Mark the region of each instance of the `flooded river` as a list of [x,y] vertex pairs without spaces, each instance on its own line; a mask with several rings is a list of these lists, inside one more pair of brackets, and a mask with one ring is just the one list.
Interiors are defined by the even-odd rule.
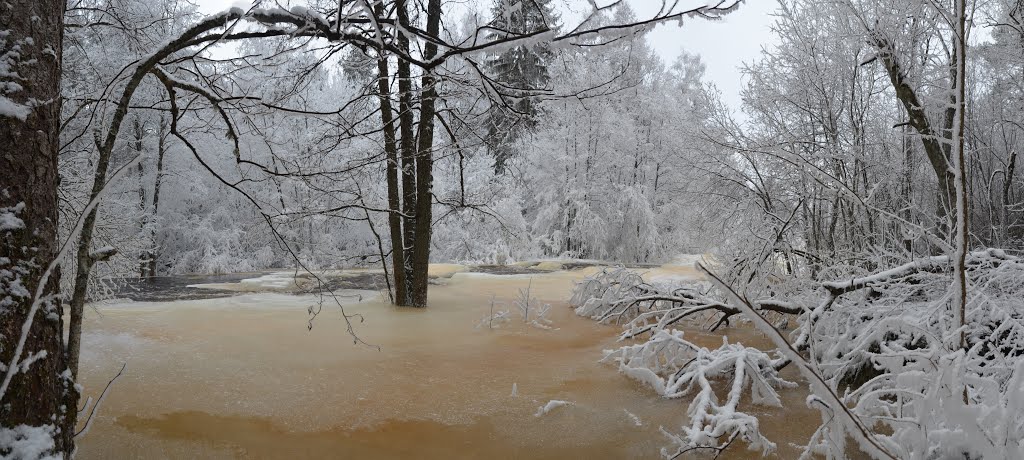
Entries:
[[[363,316],[354,329],[361,339],[379,348],[353,344],[337,306],[326,305],[309,330],[308,308],[318,302],[315,296],[284,293],[272,274],[259,283],[234,279],[212,286],[227,297],[159,301],[104,303],[86,311],[81,374],[88,394],[96,394],[126,361],[124,375],[113,385],[90,432],[80,443],[79,458],[249,458],[256,459],[351,458],[482,459],[657,458],[666,441],[658,427],[675,430],[685,422],[686,401],[661,399],[650,389],[618,373],[613,366],[599,363],[603,350],[615,347],[618,329],[575,316],[566,304],[574,283],[596,268],[513,274],[471,273],[458,266],[435,266],[434,273],[443,277],[430,288],[430,307],[425,309],[393,308],[374,291],[345,290],[345,311]],[[805,443],[820,416],[805,407],[802,389],[781,391],[786,409],[757,408],[765,435],[779,445],[778,458],[791,458],[796,451],[789,443]],[[479,324],[489,313],[492,296],[499,308],[510,308],[520,289],[530,286],[532,296],[550,305],[554,330],[545,330],[513,320],[494,330]],[[767,343],[756,331],[729,330],[730,340],[754,345]],[[694,275],[687,267],[667,267],[649,271],[649,277],[681,277]],[[538,409],[552,399],[573,402],[537,417]],[[738,445],[720,458],[760,458]],[[706,346],[718,347],[721,337],[692,331]],[[785,376],[798,379],[791,368]]]

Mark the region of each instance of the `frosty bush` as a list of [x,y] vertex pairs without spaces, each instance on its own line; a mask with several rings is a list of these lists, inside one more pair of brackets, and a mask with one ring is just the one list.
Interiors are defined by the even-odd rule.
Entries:
[[[1019,363],[1024,345],[1021,326],[1024,263],[1000,250],[991,249],[968,254],[967,271],[971,292],[967,305],[966,348],[950,345],[958,342],[959,331],[951,326],[949,317],[951,264],[948,256],[927,257],[886,270],[842,281],[821,283],[827,295],[820,305],[804,314],[793,342],[841,399],[870,431],[871,437],[897,458],[1019,458],[1024,441],[1024,417],[1007,409],[1019,405],[1023,369]],[[833,420],[824,422],[812,439],[807,451],[840,457],[845,449],[843,434],[850,430]]]
[[[603,270],[578,284],[570,301],[577,314],[602,322],[625,323],[622,340],[650,333],[646,341],[606,351],[603,361],[617,363],[621,372],[652,387],[660,395],[667,398],[693,397],[687,411],[689,423],[678,433],[662,430],[672,444],[661,452],[667,457],[675,457],[685,452],[704,449],[723,450],[739,438],[751,448],[766,453],[774,451],[776,445],[761,434],[757,418],[738,409],[743,394],[749,390],[754,404],[780,406],[776,388],[796,385],[780,378],[777,372],[788,362],[756,349],[724,341],[721,347],[712,351],[686,340],[683,332],[668,327],[686,318],[709,312],[720,312],[726,317],[736,314],[737,310],[703,295],[696,285],[676,288],[665,291],[647,283],[636,272],[620,267]],[[724,399],[716,394],[712,382],[732,379],[733,383]]]
[[[558,329],[553,327],[553,321],[546,316],[550,312],[551,304],[542,304],[539,300],[531,296],[532,278],[527,287],[518,289],[518,296],[513,302],[514,311],[518,313],[523,322],[534,327],[547,330]],[[502,304],[496,302],[492,296],[488,315],[479,322],[478,328],[486,327],[492,329],[512,321],[512,312]]]
[[[724,340],[720,348],[712,350],[694,344],[684,339],[684,331],[659,329],[645,342],[605,352],[604,361],[616,362],[623,373],[652,387],[660,395],[667,398],[692,397],[687,413],[690,422],[679,434],[662,430],[674,445],[662,450],[663,455],[673,458],[686,451],[701,449],[723,450],[737,438],[747,443],[751,448],[767,453],[774,451],[776,445],[760,434],[758,418],[738,409],[744,392],[749,390],[753,404],[782,406],[775,388],[797,386],[778,376],[778,369],[786,363],[781,359],[773,359],[762,351]],[[733,382],[724,401],[716,393],[711,382],[729,379]]]
[[[997,249],[970,252],[966,263],[970,290],[965,331],[967,347],[957,347],[959,331],[951,325],[949,309],[952,268],[949,256],[933,256],[835,281],[818,281],[816,290],[800,296],[801,306],[770,298],[752,301],[739,292],[760,292],[756,285],[747,290],[732,287],[707,270],[715,285],[704,292],[695,284],[660,293],[635,274],[623,269],[605,270],[578,284],[571,303],[579,314],[601,321],[620,320],[626,327],[621,339],[644,337],[643,341],[607,352],[604,360],[617,362],[622,372],[653,387],[663,397],[693,397],[687,412],[690,422],[678,433],[666,432],[674,445],[663,452],[669,457],[699,447],[721,449],[735,438],[767,453],[773,445],[758,432],[756,417],[735,410],[742,393],[749,389],[753,403],[779,404],[775,389],[792,385],[778,377],[777,371],[794,362],[803,373],[811,394],[807,404],[822,411],[822,422],[805,447],[804,457],[844,458],[856,447],[878,458],[1020,458],[1024,444],[1024,417],[1019,410],[1024,394],[1024,364],[1019,363],[1024,350],[1024,305],[1024,261]],[[669,326],[699,312],[718,319],[714,327],[732,315],[746,316],[774,341],[778,357],[772,358],[763,351],[728,343],[713,351],[684,340],[683,333]],[[793,316],[798,326],[788,337],[773,327],[767,314]],[[733,381],[729,395],[723,400],[715,395],[710,381]]]
[[646,284],[639,274],[621,267],[603,269],[595,275],[588,277],[575,286],[570,302],[577,315],[584,316],[602,322],[610,322],[624,317],[628,319],[639,313],[639,307],[633,302],[637,299],[656,292],[652,286]]

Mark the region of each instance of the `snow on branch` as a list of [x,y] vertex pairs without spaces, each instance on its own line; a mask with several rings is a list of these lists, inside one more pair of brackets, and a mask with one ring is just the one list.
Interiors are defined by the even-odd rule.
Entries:
[[[668,328],[683,319],[705,313],[721,315],[720,324],[728,317],[740,313],[739,309],[712,298],[695,287],[660,288],[647,283],[634,271],[619,267],[601,271],[578,284],[570,302],[577,314],[605,323],[624,322],[626,330],[619,339],[631,339],[646,333],[651,334],[645,341],[606,351],[603,361],[616,363],[622,373],[651,387],[660,395],[667,398],[692,398],[687,410],[688,424],[677,433],[661,429],[671,442],[671,447],[663,449],[662,454],[670,459],[691,451],[704,450],[722,451],[738,440],[766,454],[775,450],[776,445],[760,434],[758,418],[738,409],[744,395],[748,394],[753,405],[781,406],[776,388],[797,386],[781,378],[778,372],[790,361],[781,357],[773,358],[763,351],[724,340],[719,348],[711,350],[686,340],[683,331]],[[804,310],[784,302],[770,299],[762,302],[767,310],[788,313],[798,313]],[[725,397],[718,397],[715,382],[732,382]]]
[[[662,454],[669,458],[694,449],[723,449],[737,438],[750,446],[767,454],[777,447],[760,433],[758,419],[738,409],[743,396],[748,390],[753,404],[779,407],[781,403],[775,388],[797,386],[779,377],[777,368],[781,361],[759,350],[723,340],[722,346],[712,351],[685,340],[683,331],[658,329],[650,339],[643,343],[626,346],[605,352],[604,361],[618,362],[620,372],[652,387],[660,395],[667,398],[692,398],[687,411],[690,423],[677,434],[662,431],[672,440],[674,451],[664,448]],[[716,394],[713,382],[731,380],[732,384],[724,400]]]
[[[876,458],[1020,458],[1024,444],[1024,415],[1020,410],[1024,372],[1024,305],[1024,262],[995,248],[968,253],[965,272],[970,286],[964,327],[958,327],[950,316],[952,265],[948,256],[928,257],[844,280],[819,283],[827,294],[816,309],[801,316],[795,342],[789,340],[763,317],[763,311],[717,275],[699,266],[720,292],[776,344],[778,350],[801,370],[812,394],[807,403],[821,411],[822,422],[809,441],[802,458],[844,458],[848,453],[847,440],[854,439],[858,448]],[[950,347],[954,337],[964,333],[966,347]]]
[[[718,320],[711,329],[716,329],[725,324],[735,315],[739,314],[740,310],[714,298],[694,285],[666,289],[649,284],[636,272],[622,267],[602,270],[578,283],[569,302],[578,315],[587,317],[603,323],[622,323],[626,326],[621,338],[628,339],[669,327],[685,319],[717,314]],[[799,305],[771,298],[756,301],[759,309],[785,314],[799,314],[805,311]]]
[[[920,259],[886,270],[866,276],[857,277],[847,281],[835,281],[822,283],[822,287],[829,291],[832,295],[836,296],[874,285],[883,283],[915,273],[924,271],[931,272],[946,270],[951,270],[950,257],[946,255],[939,255]],[[1017,260],[998,249],[988,249],[983,251],[970,252],[967,262],[970,265],[978,265],[989,262]]]

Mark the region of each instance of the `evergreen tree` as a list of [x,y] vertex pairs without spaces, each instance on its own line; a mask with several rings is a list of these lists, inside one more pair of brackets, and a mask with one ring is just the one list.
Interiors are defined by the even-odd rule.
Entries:
[[[504,171],[510,158],[516,155],[514,144],[524,134],[535,128],[540,114],[537,93],[547,88],[550,78],[548,67],[554,55],[549,42],[540,42],[534,44],[511,47],[487,60],[486,67],[498,93],[485,121],[487,131],[485,139],[489,151],[494,157],[494,167],[497,174]],[[557,28],[557,18],[550,0],[497,0],[492,10],[492,40],[498,40],[519,35],[526,35]]]

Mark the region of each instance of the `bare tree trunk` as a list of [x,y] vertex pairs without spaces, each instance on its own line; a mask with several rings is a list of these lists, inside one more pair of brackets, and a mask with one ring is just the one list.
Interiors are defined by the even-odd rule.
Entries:
[[955,235],[954,282],[953,305],[954,325],[959,331],[955,348],[967,348],[966,335],[964,330],[967,298],[966,271],[966,259],[969,241],[966,166],[964,134],[966,97],[966,50],[967,46],[966,27],[966,0],[956,0],[956,24],[955,51],[956,55],[954,87],[954,104],[955,116],[954,122],[953,157],[955,161],[955,200],[956,205],[955,226]]
[[[902,216],[906,222],[912,222],[912,197],[913,191],[912,187],[913,169],[913,146],[908,137],[909,133],[905,124],[902,129],[903,133],[902,140],[902,144],[904,156],[903,173],[901,192],[904,202]],[[913,238],[908,235],[900,235],[904,242],[905,248],[912,258],[914,254]]]
[[941,139],[950,137],[937,132],[927,115],[925,107],[920,100],[916,92],[910,85],[902,67],[898,61],[892,43],[883,37],[873,36],[872,41],[878,51],[878,56],[886,70],[897,97],[904,107],[908,116],[908,123],[918,132],[923,148],[936,176],[938,184],[938,202],[936,206],[936,212],[941,230],[948,217],[948,210],[955,197],[955,186],[952,174],[949,170],[949,149],[943,147]]
[[[416,222],[412,261],[414,276],[411,292],[411,301],[414,306],[423,307],[427,306],[428,272],[432,217],[432,173],[434,122],[436,112],[437,86],[440,82],[434,77],[433,68],[425,69],[422,77],[416,170]],[[441,0],[429,0],[427,10],[426,28],[428,36],[438,36],[441,10]],[[423,57],[427,62],[437,54],[437,44],[428,40],[423,47]]]
[[1006,171],[1002,191],[1001,215],[1000,219],[1001,223],[1001,236],[1003,241],[1008,241],[1010,238],[1009,214],[1012,196],[1011,198],[1012,183],[1014,175],[1017,152],[1012,150],[1009,161]]
[[167,122],[162,116],[159,122],[157,163],[155,172],[152,208],[150,215],[150,240],[151,246],[148,253],[148,272],[149,276],[156,276],[157,270],[157,258],[159,254],[157,249],[156,234],[156,227],[158,215],[160,190],[162,181],[163,161],[166,149]]
[[[398,58],[398,76],[401,162],[403,202],[402,210],[405,215],[403,219],[403,242],[405,259],[403,265],[407,287],[411,291],[415,278],[420,275],[413,270],[411,255],[415,241],[416,201],[417,197],[416,186],[416,149],[414,129],[415,121],[412,101],[413,93],[410,63],[406,60]],[[399,0],[396,5],[397,19],[404,30],[410,26],[407,7],[405,0]],[[408,36],[403,33],[398,33],[398,45],[400,49],[407,52],[410,48]]]
[[[138,177],[139,181],[139,200],[141,214],[140,225],[140,237],[144,240],[148,239],[147,230],[149,217],[145,189],[144,176],[145,172],[144,163],[140,161],[137,166]],[[134,150],[137,155],[142,155],[144,147],[143,143],[145,132],[145,127],[138,117],[135,117],[133,122]],[[145,279],[152,275],[148,273],[149,265],[148,259],[149,253],[148,248],[143,248],[139,254],[139,274],[140,278]],[[142,244],[146,244],[145,240]]]
[[6,31],[6,46],[19,46],[19,64],[10,70],[17,73],[18,89],[7,88],[0,94],[15,108],[0,116],[0,215],[0,303],[5,305],[0,311],[0,358],[4,366],[4,379],[0,391],[0,428],[11,428],[21,425],[53,428],[54,449],[48,453],[68,458],[74,447],[73,432],[76,420],[74,380],[66,374],[67,356],[62,339],[63,313],[59,292],[60,273],[55,269],[47,275],[47,269],[57,256],[58,184],[58,155],[61,108],[60,89],[64,0],[17,0],[0,9],[0,23]]
[[[388,217],[392,250],[392,264],[394,275],[394,301],[396,305],[407,305],[408,303],[404,245],[401,216],[398,214],[400,210],[400,196],[398,174],[398,160],[397,143],[390,97],[389,72],[387,58],[383,55],[377,60],[378,74],[378,86],[381,116],[384,134],[384,147],[387,158],[386,169],[386,175],[389,213]],[[377,5],[377,14],[382,16],[383,6]]]
[[[89,278],[95,261],[91,256],[91,246],[97,217],[98,205],[89,210],[85,218],[79,237],[76,258],[76,269],[74,286],[70,302],[70,318],[68,347],[69,361],[69,368],[73,376],[77,379],[79,364],[82,317],[87,299]],[[110,149],[100,148],[99,157],[94,175],[94,182],[89,198],[89,202],[97,200],[105,185],[107,172],[113,144],[111,142]]]

